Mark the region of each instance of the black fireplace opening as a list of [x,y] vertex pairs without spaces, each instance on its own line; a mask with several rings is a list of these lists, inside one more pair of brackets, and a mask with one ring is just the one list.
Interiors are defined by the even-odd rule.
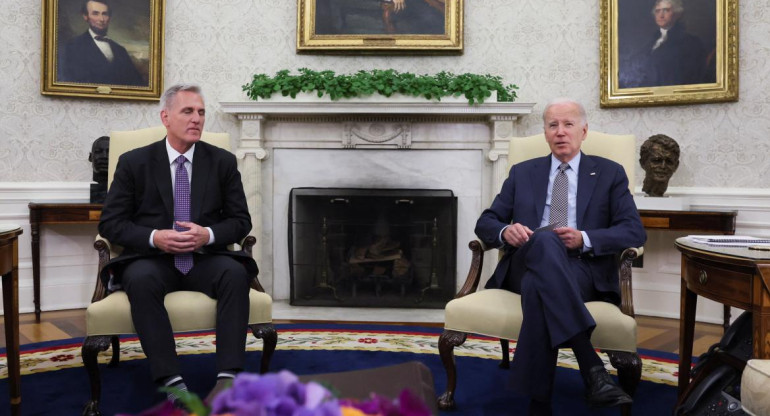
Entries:
[[290,304],[300,306],[331,306],[421,308],[442,308],[456,293],[456,247],[457,199],[451,190],[324,188],[293,188],[290,194],[289,218]]

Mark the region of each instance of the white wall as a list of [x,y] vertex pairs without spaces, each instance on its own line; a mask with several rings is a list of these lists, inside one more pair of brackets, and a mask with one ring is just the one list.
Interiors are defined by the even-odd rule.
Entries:
[[[460,56],[397,56],[393,57],[301,55],[295,53],[296,2],[259,0],[195,0],[187,1],[167,0],[164,75],[166,85],[185,80],[202,84],[209,108],[207,129],[238,134],[235,119],[218,111],[220,101],[243,99],[241,87],[255,73],[306,67],[339,71],[391,67],[418,73],[432,73],[445,70],[496,74],[520,86],[520,101],[536,102],[534,114],[522,119],[522,132],[538,132],[543,103],[554,96],[571,95],[586,104],[590,127],[610,133],[634,132],[640,143],[652,134],[665,133],[679,142],[682,150],[681,166],[671,181],[671,189],[709,200],[715,194],[720,207],[739,210],[739,232],[770,236],[768,221],[770,170],[770,102],[765,95],[770,85],[770,15],[764,2],[740,3],[740,102],[671,107],[599,109],[599,9],[596,0],[555,1],[465,0],[465,53]],[[92,140],[113,130],[124,130],[159,124],[155,103],[48,97],[40,95],[41,2],[1,0],[4,12],[0,17],[0,39],[3,45],[0,61],[0,205],[0,220],[28,224],[26,204],[30,199],[59,199],[63,187],[67,195],[87,200],[91,170],[87,158]],[[89,244],[95,228],[59,225],[43,229],[43,306],[63,308],[86,305],[90,294],[96,259]],[[666,298],[665,310],[679,312],[669,304],[679,291],[674,262],[677,253],[660,240],[661,249],[670,263],[656,268],[655,277],[637,283],[638,294],[664,287],[668,296],[650,296],[651,302]],[[21,311],[31,311],[31,270],[29,252],[29,230],[27,224],[21,243]],[[662,310],[654,305],[638,309],[642,313]],[[637,180],[640,185],[644,174],[638,166]]]

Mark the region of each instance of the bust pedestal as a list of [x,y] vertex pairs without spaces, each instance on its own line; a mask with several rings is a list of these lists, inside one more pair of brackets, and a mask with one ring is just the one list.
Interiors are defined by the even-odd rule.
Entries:
[[670,197],[666,196],[660,197],[655,197],[644,195],[638,196],[634,196],[634,201],[638,209],[643,210],[676,210],[674,211],[687,210],[690,208],[688,199],[683,197]]

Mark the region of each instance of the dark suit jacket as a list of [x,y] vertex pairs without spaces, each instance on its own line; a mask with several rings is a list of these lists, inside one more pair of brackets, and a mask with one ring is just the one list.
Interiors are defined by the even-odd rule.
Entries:
[[[576,209],[577,229],[586,232],[594,249],[591,254],[581,256],[590,268],[596,289],[603,292],[614,293],[619,296],[618,273],[616,255],[625,248],[642,246],[646,240],[645,232],[628,186],[628,179],[622,166],[608,159],[582,154],[579,169]],[[477,222],[475,232],[484,243],[494,247],[500,244],[498,239],[501,229],[511,223],[520,223],[534,230],[540,225],[546,200],[551,160],[549,156],[532,159],[513,166],[501,190],[490,207],[483,212]],[[505,244],[504,254],[487,286],[501,288],[510,266],[511,257],[517,248]]]
[[[172,183],[168,156],[164,139],[144,147],[135,149],[120,156],[111,186],[106,199],[98,228],[100,234],[111,242],[125,247],[123,253],[109,262],[102,272],[101,278],[106,285],[111,271],[118,278],[123,265],[137,258],[163,254],[160,250],[149,246],[150,233],[155,229],[171,229],[174,219],[174,207]],[[244,263],[251,276],[258,272],[255,261],[243,252],[227,251],[227,245],[240,242],[250,231],[252,227],[240,175],[234,155],[218,147],[199,141],[195,146],[191,184],[191,221],[201,226],[212,228],[216,244],[202,247],[202,253],[225,254],[237,257]]]
[[656,30],[646,45],[646,50],[648,54],[648,63],[644,77],[639,86],[661,86],[694,84],[708,82],[716,82],[715,78],[706,79],[707,69],[706,52],[700,39],[686,32],[681,23],[678,22],[667,31],[667,38],[654,52],[652,48],[660,36],[660,31]]
[[108,39],[114,55],[113,61],[109,62],[95,43],[89,32],[87,32],[72,39],[60,48],[57,81],[117,85],[145,86],[149,83],[144,80],[134,65],[125,48],[113,41]]

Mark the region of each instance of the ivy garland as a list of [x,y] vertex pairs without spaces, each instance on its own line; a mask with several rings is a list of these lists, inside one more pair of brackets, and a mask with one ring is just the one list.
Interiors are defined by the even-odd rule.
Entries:
[[428,100],[439,100],[443,97],[454,96],[463,96],[468,99],[469,104],[482,103],[490,96],[492,91],[497,91],[497,102],[512,102],[517,98],[516,91],[518,87],[513,84],[505,85],[500,77],[487,74],[482,75],[467,73],[458,75],[443,71],[433,75],[417,75],[406,72],[402,73],[392,69],[384,70],[362,70],[350,75],[338,74],[330,70],[316,71],[300,67],[298,75],[291,74],[289,70],[280,70],[272,77],[266,74],[255,74],[251,83],[243,85],[243,89],[252,100],[267,99],[274,93],[295,98],[299,92],[309,93],[316,92],[319,98],[326,94],[333,100],[355,97],[369,96],[375,93],[388,97],[396,93],[409,96],[422,97]]

